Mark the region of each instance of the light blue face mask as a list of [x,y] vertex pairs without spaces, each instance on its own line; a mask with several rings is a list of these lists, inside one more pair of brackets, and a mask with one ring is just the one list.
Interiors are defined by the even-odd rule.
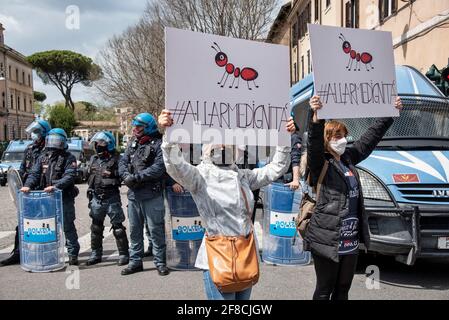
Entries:
[[41,140],[42,135],[40,133],[32,132],[31,134],[31,138],[34,142],[39,140],[40,138]]

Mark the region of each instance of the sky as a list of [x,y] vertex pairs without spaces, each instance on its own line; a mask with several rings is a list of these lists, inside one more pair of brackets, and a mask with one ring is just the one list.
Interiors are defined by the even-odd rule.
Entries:
[[[39,51],[54,50],[71,50],[89,56],[96,62],[99,51],[104,47],[107,41],[115,34],[121,34],[128,27],[138,22],[146,6],[147,0],[0,0],[0,21],[5,29],[5,44],[27,56]],[[72,94],[73,101],[88,101],[104,105],[103,101],[94,87],[88,88],[79,84],[74,87]],[[57,101],[63,100],[62,94],[52,85],[44,85],[38,76],[34,73],[34,90],[44,92],[47,96],[45,103],[51,104]],[[79,10],[79,30],[77,27],[76,10]]]

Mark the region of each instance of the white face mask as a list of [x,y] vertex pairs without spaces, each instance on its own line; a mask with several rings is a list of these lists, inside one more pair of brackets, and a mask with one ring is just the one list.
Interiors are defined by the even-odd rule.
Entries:
[[341,156],[345,151],[347,143],[347,139],[344,137],[340,139],[335,141],[336,140],[331,140],[329,143],[330,148],[337,154]]
[[223,147],[219,146],[221,147],[216,147],[212,149],[211,154],[211,159],[214,164],[218,166],[228,166],[234,163],[234,151],[232,146],[227,146]]

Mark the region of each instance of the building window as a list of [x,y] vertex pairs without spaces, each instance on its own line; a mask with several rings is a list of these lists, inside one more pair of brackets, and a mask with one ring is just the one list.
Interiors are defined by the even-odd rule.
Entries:
[[19,82],[19,71],[17,67],[16,70],[16,76],[15,81],[18,82]]
[[398,2],[398,0],[379,0],[379,13],[380,17],[379,18],[380,22],[382,22],[387,18],[397,12]]
[[346,17],[345,26],[348,28],[359,28],[359,0],[351,0],[353,1],[348,1],[345,5],[345,13]]
[[296,46],[298,42],[298,27],[299,21],[297,20],[294,24],[292,28],[292,47]]
[[304,76],[304,56],[302,56],[301,59],[301,77],[303,80]]
[[314,13],[315,11],[315,21],[318,21],[319,20],[319,16],[320,8],[319,6],[321,1],[319,0],[315,0]]
[[17,100],[17,108],[20,112],[20,98],[18,95]]
[[13,95],[10,96],[11,104],[10,108],[13,109],[14,109],[14,100]]
[[310,74],[311,70],[311,63],[310,54],[310,50],[307,51],[308,68],[308,74]]
[[22,75],[22,84],[25,84],[25,73],[23,70]]
[[31,86],[31,77],[29,73],[28,75],[28,86],[32,87]]
[[8,129],[7,124],[4,124],[4,137],[5,141],[8,140],[9,140]]
[[8,69],[9,69],[8,72],[8,76],[11,81],[12,79],[11,67],[9,64]]
[[24,105],[24,110],[26,113],[27,109],[26,98],[23,99]]
[[293,73],[294,71],[293,81],[295,84],[298,80],[297,78],[298,74],[297,65],[296,61],[293,65]]
[[307,5],[300,15],[299,18],[299,25],[300,23],[299,30],[299,40],[307,34],[307,24],[310,23],[311,23],[311,7],[310,0]]

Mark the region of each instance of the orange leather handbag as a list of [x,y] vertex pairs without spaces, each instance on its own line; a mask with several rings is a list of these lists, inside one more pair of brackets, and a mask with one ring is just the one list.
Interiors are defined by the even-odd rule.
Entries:
[[[219,235],[213,236],[207,236],[205,242],[208,259],[209,271],[212,280],[219,290],[224,293],[239,292],[244,290],[256,284],[259,278],[259,264],[253,231],[251,231],[248,236],[223,236]],[[243,194],[248,212],[250,212],[246,195],[242,189]]]

